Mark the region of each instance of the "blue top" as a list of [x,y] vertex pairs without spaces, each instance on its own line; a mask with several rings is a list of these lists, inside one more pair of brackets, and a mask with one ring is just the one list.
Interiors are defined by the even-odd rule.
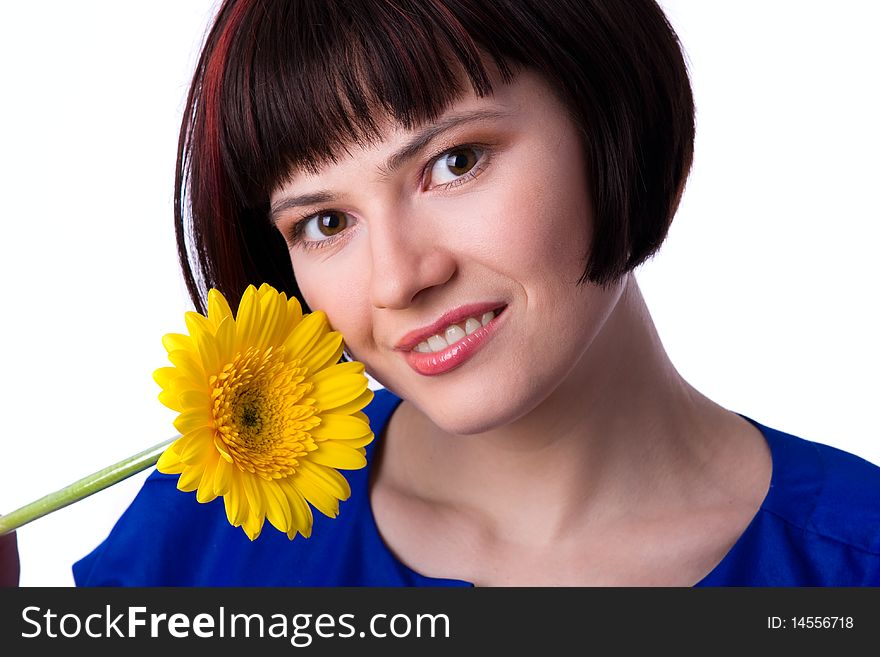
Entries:
[[[240,528],[233,528],[227,520],[222,499],[199,505],[194,493],[182,493],[176,489],[177,476],[153,472],[106,539],[95,550],[72,566],[75,581],[78,586],[470,586],[469,582],[423,576],[399,561],[383,542],[376,525],[368,495],[369,463],[386,422],[401,400],[383,388],[365,410],[377,439],[367,447],[368,467],[346,473],[353,493],[340,507],[340,515],[333,520],[315,512],[313,535],[308,539],[299,536],[293,541],[267,524],[259,538],[252,543]],[[697,586],[880,586],[880,467],[847,452],[780,432],[746,418],[760,430],[769,444],[773,463],[771,485],[759,511],[727,555]]]

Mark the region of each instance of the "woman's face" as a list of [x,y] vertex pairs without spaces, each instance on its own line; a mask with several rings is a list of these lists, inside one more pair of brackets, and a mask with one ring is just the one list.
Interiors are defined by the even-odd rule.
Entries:
[[483,432],[509,423],[536,407],[569,380],[619,297],[619,285],[605,290],[591,285],[575,286],[584,268],[592,221],[587,172],[579,136],[563,105],[539,75],[524,70],[508,86],[494,79],[494,94],[482,99],[470,92],[452,105],[436,122],[407,131],[396,123],[385,123],[382,141],[367,147],[354,147],[314,175],[297,171],[272,196],[273,219],[287,240],[298,284],[310,308],[324,310],[335,330],[342,332],[349,352],[381,384],[414,404],[444,431],[461,434]]

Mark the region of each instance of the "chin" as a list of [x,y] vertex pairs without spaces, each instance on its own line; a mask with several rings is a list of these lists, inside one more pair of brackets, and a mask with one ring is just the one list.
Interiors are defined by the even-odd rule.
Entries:
[[503,427],[521,418],[536,408],[552,389],[552,382],[559,377],[548,376],[546,380],[538,381],[533,377],[523,381],[515,372],[509,372],[505,377],[505,385],[485,386],[485,380],[475,383],[467,380],[463,383],[453,384],[449,379],[433,381],[434,386],[416,389],[389,385],[390,378],[375,374],[372,375],[378,382],[399,397],[406,400],[442,431],[450,434],[466,436],[480,434]]
[[524,399],[518,399],[504,390],[497,390],[492,393],[485,392],[478,395],[466,395],[460,399],[432,400],[425,404],[411,400],[427,417],[443,431],[451,434],[464,436],[480,434],[506,426],[529,412],[535,405]]

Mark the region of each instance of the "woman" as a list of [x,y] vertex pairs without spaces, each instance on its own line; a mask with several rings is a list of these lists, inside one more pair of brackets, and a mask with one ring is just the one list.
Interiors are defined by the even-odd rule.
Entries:
[[776,431],[719,406],[686,383],[667,357],[632,272],[661,246],[685,186],[693,151],[693,101],[677,38],[654,2],[232,2],[223,3],[207,40],[191,90],[182,132],[177,187],[179,245],[188,288],[200,310],[210,286],[236,301],[248,283],[267,282],[326,312],[353,357],[384,387],[366,410],[377,438],[368,449],[368,468],[350,475],[352,494],[338,519],[316,519],[314,537],[296,542],[274,533],[251,543],[227,522],[221,504],[202,505],[176,491],[173,478],[154,474],[108,539],[73,569],[78,584],[173,585],[876,585],[880,580],[880,469],[852,455]]

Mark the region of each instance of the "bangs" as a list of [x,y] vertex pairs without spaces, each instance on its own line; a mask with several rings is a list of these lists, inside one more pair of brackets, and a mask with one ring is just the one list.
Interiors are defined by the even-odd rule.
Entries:
[[[217,148],[232,194],[242,206],[264,205],[270,192],[296,169],[314,173],[325,164],[333,162],[353,144],[364,145],[374,142],[380,134],[378,123],[389,116],[408,130],[437,117],[470,86],[479,97],[492,93],[491,85],[477,44],[460,22],[437,2],[240,2],[227,18],[202,84],[203,110],[219,109],[218,121],[205,121],[217,127]],[[504,82],[513,76],[503,59],[494,58]]]

